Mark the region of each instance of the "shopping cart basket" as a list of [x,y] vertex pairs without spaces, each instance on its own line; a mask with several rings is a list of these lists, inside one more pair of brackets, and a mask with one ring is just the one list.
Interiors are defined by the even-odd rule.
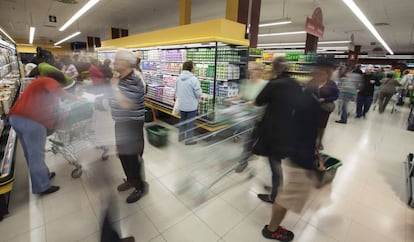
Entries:
[[105,146],[95,146],[95,133],[94,106],[94,102],[80,101],[66,101],[59,104],[59,116],[56,129],[53,138],[49,139],[51,146],[49,150],[55,154],[60,153],[69,163],[75,167],[71,174],[72,178],[79,178],[82,174],[82,167],[75,155],[75,153],[79,152],[84,149],[93,145],[98,149],[102,149],[101,159],[104,160],[108,159],[108,148]]

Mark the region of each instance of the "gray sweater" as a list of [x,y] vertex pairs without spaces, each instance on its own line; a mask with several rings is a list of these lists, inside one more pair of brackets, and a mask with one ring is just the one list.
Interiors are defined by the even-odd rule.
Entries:
[[380,92],[388,94],[393,94],[395,92],[395,88],[398,86],[402,86],[401,85],[398,81],[394,79],[385,78],[381,80],[381,85]]
[[178,107],[180,111],[190,112],[191,111],[196,111],[198,108],[198,100],[201,95],[201,89],[199,81],[194,74],[188,71],[184,70],[180,75],[176,83],[176,96],[178,99]]

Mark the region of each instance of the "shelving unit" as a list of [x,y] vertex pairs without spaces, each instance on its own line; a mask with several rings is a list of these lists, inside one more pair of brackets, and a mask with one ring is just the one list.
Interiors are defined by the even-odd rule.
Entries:
[[[194,73],[200,81],[203,91],[199,104],[199,115],[218,109],[223,98],[238,94],[238,81],[244,78],[248,61],[248,48],[249,42],[245,37],[245,25],[225,19],[215,19],[204,22],[200,22],[131,36],[101,42],[102,46],[98,51],[98,58],[102,60],[106,58],[113,59],[116,48],[128,48],[136,52],[142,59],[142,69],[148,84],[147,95],[149,101],[146,105],[175,117],[172,112],[175,83],[181,70],[181,64],[187,60],[192,60],[195,65]],[[222,128],[216,124],[214,116],[201,118],[195,123],[199,126],[211,132]]]
[[0,139],[0,220],[8,211],[8,205],[10,196],[10,192],[12,189],[15,176],[14,167],[14,158],[17,136],[15,132],[11,127],[8,120],[8,113],[12,105],[19,95],[20,81],[20,76],[15,46],[7,42],[0,39],[0,134],[1,132]]

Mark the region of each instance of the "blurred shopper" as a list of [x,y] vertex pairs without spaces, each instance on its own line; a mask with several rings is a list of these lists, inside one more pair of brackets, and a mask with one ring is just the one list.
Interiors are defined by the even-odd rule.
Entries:
[[348,103],[351,101],[355,101],[356,99],[357,88],[359,84],[362,80],[362,78],[360,74],[350,72],[348,73],[347,73],[345,77],[341,78],[340,77],[339,84],[340,94],[339,98],[340,98],[342,102],[341,105],[341,116],[340,120],[334,121],[338,123],[346,124],[348,119]]
[[[45,77],[49,76],[49,73],[58,72],[62,72],[58,68],[45,62],[42,62],[35,68],[30,72],[29,77]],[[65,82],[63,86],[64,89],[69,92],[74,93],[75,89],[75,86],[76,82],[69,76],[65,74],[64,73]]]
[[199,99],[201,95],[201,90],[200,83],[196,76],[192,73],[194,69],[194,65],[192,61],[187,61],[183,63],[183,70],[176,82],[176,98],[178,101],[178,109],[180,110],[180,114],[179,139],[178,137],[179,142],[185,141],[185,145],[192,145],[197,143],[193,139],[195,118],[197,113],[198,107]]
[[[252,106],[255,104],[255,100],[258,95],[263,89],[268,82],[262,79],[264,69],[263,64],[259,62],[253,62],[249,63],[249,67],[248,71],[249,75],[249,79],[244,82],[240,85],[240,91],[238,96],[231,100],[240,100],[245,101],[247,105]],[[257,137],[257,129],[256,125],[255,120],[251,120],[248,128],[252,130],[245,135],[249,137],[244,138],[244,147],[243,152],[241,156],[240,165],[234,170],[238,173],[242,172],[248,165],[248,160],[252,154],[253,145]]]
[[359,64],[357,64],[352,72],[355,73],[362,75],[364,74],[362,70],[361,69],[361,65]]
[[[101,71],[100,69],[101,65],[100,66],[100,61],[96,59],[92,59],[91,61],[91,65],[89,69],[89,75],[92,80],[93,88],[93,93],[96,95],[104,95],[104,88],[105,90],[104,83],[104,75]],[[97,97],[95,101],[96,109],[100,111],[106,111],[105,107],[103,105],[103,97]]]
[[394,73],[390,72],[386,74],[386,78],[382,79],[381,82],[381,88],[379,91],[379,101],[378,99],[379,105],[379,113],[383,113],[388,103],[394,94],[396,90],[396,87],[402,86],[401,85],[398,81],[394,79]]
[[323,139],[328,120],[329,120],[330,113],[334,111],[335,107],[334,101],[338,98],[339,94],[339,90],[335,82],[330,79],[334,70],[334,66],[328,62],[318,63],[313,72],[312,76],[312,80],[309,82],[308,87],[314,94],[320,103],[321,113],[319,130],[317,140],[317,147],[320,151],[324,149],[323,143]]
[[[264,226],[261,233],[265,238],[283,241],[293,241],[294,234],[280,225],[284,218],[288,209],[297,213],[301,212],[316,183],[316,176],[314,170],[315,157],[314,153],[319,121],[319,102],[307,91],[303,92],[298,82],[290,78],[286,72],[287,64],[285,58],[279,57],[272,62],[274,76],[255,100],[257,105],[267,105],[263,119],[259,126],[259,134],[257,143],[254,148],[255,154],[268,156],[272,171],[272,192],[278,192],[273,201],[269,195],[259,194],[262,200],[268,201],[273,202],[272,215],[269,225]],[[292,159],[283,159],[288,157]]]
[[75,64],[74,66],[71,59],[69,56],[65,56],[61,58],[61,63],[62,61],[63,66],[61,69],[63,73],[69,76],[74,80],[77,80],[77,78],[79,74],[75,66]]
[[409,96],[408,93],[408,87],[413,79],[413,75],[412,73],[411,75],[409,70],[405,70],[403,73],[403,75],[400,81],[401,84],[402,94],[403,97]]
[[111,60],[109,59],[105,59],[102,66],[100,67],[100,71],[103,73],[104,77],[104,83],[109,84],[111,79],[113,76],[113,72],[111,66],[110,68]]
[[134,188],[134,190],[128,197],[126,203],[132,203],[137,201],[143,196],[147,189],[141,172],[144,168],[142,158],[144,147],[143,129],[145,112],[144,99],[144,89],[142,82],[133,70],[136,64],[136,58],[132,51],[121,49],[115,53],[114,70],[119,74],[114,76],[111,81],[112,89],[111,111],[115,124],[115,134],[118,156],[121,161],[126,178],[122,184],[118,186],[118,191],[125,191]]
[[145,94],[147,89],[147,84],[146,84],[144,75],[141,69],[141,58],[138,57],[137,59],[137,63],[135,69],[136,71],[136,75],[140,77],[141,80],[144,87],[144,88]]
[[301,94],[301,88],[298,82],[290,77],[287,72],[288,68],[286,60],[281,57],[273,59],[272,68],[272,78],[256,98],[256,105],[261,106],[266,106],[263,118],[260,122],[257,128],[257,141],[254,146],[253,153],[259,155],[268,157],[269,162],[272,173],[272,189],[271,194],[258,194],[258,198],[265,202],[274,203],[280,182],[280,165],[281,159],[288,157],[292,150],[292,145],[294,141],[293,130],[293,119],[292,114],[295,108],[294,96]]
[[55,176],[55,172],[50,172],[45,163],[45,148],[47,135],[52,132],[55,128],[58,115],[58,107],[59,99],[69,99],[76,100],[77,98],[61,88],[66,82],[64,75],[60,71],[46,73],[48,77],[39,77],[28,85],[25,89],[23,93],[15,103],[10,111],[10,122],[20,140],[29,169],[32,187],[32,193],[43,195],[52,193],[58,191],[59,187],[50,185],[50,179]]
[[362,81],[359,86],[357,92],[358,93],[357,98],[357,113],[356,118],[366,117],[366,113],[368,112],[373,100],[374,90],[374,86],[379,86],[380,84],[379,80],[378,80],[372,72],[372,68],[370,65],[366,70],[364,75],[362,77]]

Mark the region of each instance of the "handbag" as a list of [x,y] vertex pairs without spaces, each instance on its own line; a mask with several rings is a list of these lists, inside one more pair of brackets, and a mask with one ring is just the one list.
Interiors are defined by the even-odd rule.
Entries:
[[320,106],[323,111],[329,112],[333,112],[335,109],[335,104],[332,102],[323,102],[325,103],[321,103]]
[[175,101],[172,112],[172,114],[177,115],[181,114],[180,113],[179,106],[179,100],[178,97]]

